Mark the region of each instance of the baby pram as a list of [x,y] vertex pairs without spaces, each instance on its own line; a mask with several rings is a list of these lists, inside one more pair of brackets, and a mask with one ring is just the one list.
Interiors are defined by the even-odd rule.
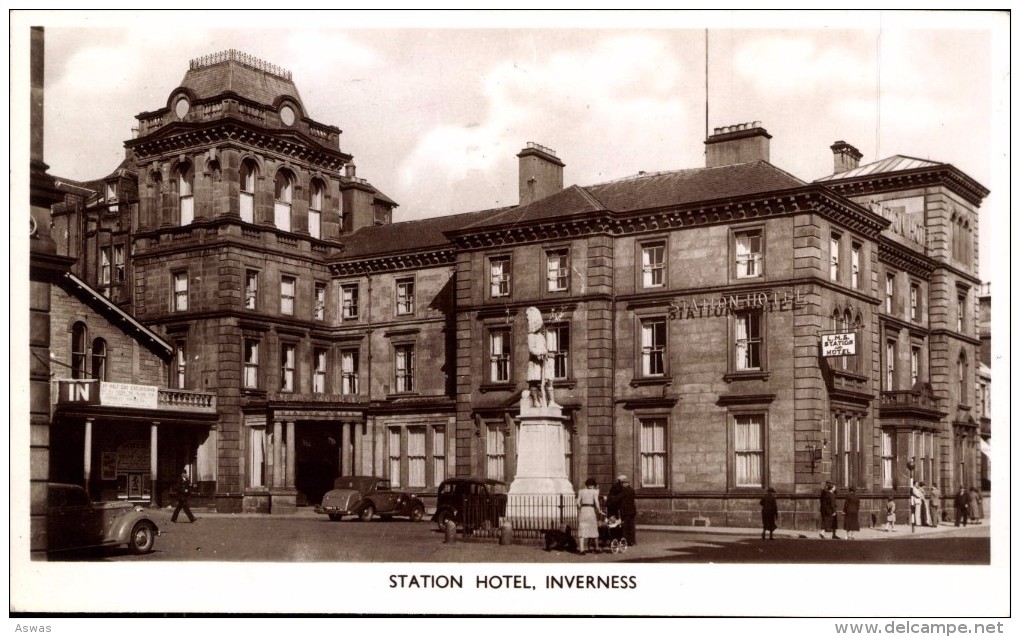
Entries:
[[628,543],[623,534],[623,530],[622,521],[614,516],[611,516],[600,521],[598,526],[599,538],[599,547],[601,551],[610,551],[614,554],[627,551]]

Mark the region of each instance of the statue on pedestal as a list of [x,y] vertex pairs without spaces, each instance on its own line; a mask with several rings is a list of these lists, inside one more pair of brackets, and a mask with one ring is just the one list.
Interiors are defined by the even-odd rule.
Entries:
[[526,316],[528,323],[528,339],[529,359],[527,371],[527,378],[532,406],[538,408],[556,405],[553,395],[552,381],[553,373],[553,359],[549,354],[547,336],[541,313],[536,307],[529,307],[526,311]]

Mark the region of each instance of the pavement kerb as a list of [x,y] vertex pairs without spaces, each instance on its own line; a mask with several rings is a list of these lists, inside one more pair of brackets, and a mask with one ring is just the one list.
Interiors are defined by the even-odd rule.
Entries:
[[[897,525],[894,532],[886,532],[883,527],[868,528],[864,527],[855,533],[855,539],[904,539],[914,536],[945,533],[966,528],[943,522],[938,527],[917,526],[912,534],[910,525]],[[746,527],[695,526],[637,524],[636,530],[685,534],[710,534],[761,536],[761,528]],[[197,518],[236,519],[308,519],[325,518],[311,510],[299,510],[293,513],[283,514],[247,513],[225,513],[197,508],[192,508]],[[818,530],[790,529],[777,529],[773,535],[778,539],[831,539],[831,533],[824,533],[825,537],[821,538]],[[171,506],[148,510],[160,517],[166,516],[168,522],[173,509]],[[836,535],[841,539],[846,540],[846,531],[839,529]],[[983,526],[989,523],[987,517],[982,524],[968,526]]]

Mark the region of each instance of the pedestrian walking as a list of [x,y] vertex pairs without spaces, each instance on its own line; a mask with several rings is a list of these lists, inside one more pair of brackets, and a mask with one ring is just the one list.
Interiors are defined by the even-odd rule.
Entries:
[[910,522],[912,532],[916,525],[922,525],[922,502],[925,500],[923,492],[918,484],[915,483],[910,486],[910,495],[909,499],[910,509]]
[[839,539],[837,532],[837,514],[835,492],[835,486],[831,481],[827,481],[821,491],[819,496],[820,518],[820,529],[819,534],[821,538],[825,538],[825,533],[831,531],[832,534],[831,539]]
[[585,483],[585,487],[579,490],[577,500],[579,509],[578,516],[578,547],[580,555],[586,554],[590,541],[596,551],[598,547],[598,516],[603,514],[599,502],[599,494],[596,479],[589,477]]
[[968,495],[968,506],[969,516],[972,522],[979,524],[983,518],[983,504],[980,492],[976,487],[972,486],[969,490]]
[[636,498],[634,489],[632,488],[626,475],[622,475],[617,479],[621,486],[618,498],[619,508],[619,513],[623,526],[623,532],[629,546],[636,546],[636,529],[635,525],[636,515]]
[[196,518],[191,511],[189,506],[188,499],[192,489],[192,485],[187,473],[187,469],[183,469],[177,487],[177,503],[175,508],[171,517],[171,522],[176,523],[178,516],[182,510],[187,515],[189,522],[193,523]]
[[854,540],[854,533],[860,530],[859,516],[860,504],[860,500],[855,487],[851,486],[849,492],[844,501],[844,506],[843,510],[844,516],[844,528],[847,534],[847,540]]
[[941,519],[941,492],[937,485],[933,483],[929,489],[929,507],[932,513],[932,526],[939,526]]
[[929,505],[929,488],[927,487],[925,482],[921,481],[917,485],[921,493],[919,498],[920,514],[918,521],[918,525],[927,526],[932,526],[931,521],[931,511]]
[[966,527],[968,519],[969,499],[967,490],[961,485],[958,490],[954,498],[955,518],[955,526],[959,527],[962,521],[963,526]]
[[768,533],[768,540],[774,540],[774,531],[777,529],[778,507],[774,489],[770,486],[766,492],[765,496],[760,500],[762,523],[762,540],[766,540],[766,533]]
[[886,526],[885,528],[886,532],[895,532],[896,506],[893,496],[888,496],[887,499],[885,508],[886,512]]

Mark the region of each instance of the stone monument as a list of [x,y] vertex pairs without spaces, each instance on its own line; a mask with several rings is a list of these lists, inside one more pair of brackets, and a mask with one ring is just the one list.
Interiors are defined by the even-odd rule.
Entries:
[[563,435],[564,420],[561,406],[555,402],[552,383],[553,371],[553,360],[549,353],[546,333],[540,310],[530,306],[525,312],[528,323],[529,362],[527,368],[528,389],[521,393],[516,474],[509,489],[508,512],[511,519],[518,524],[527,519],[542,525],[558,526],[559,511],[564,510],[576,515],[575,494],[566,472]]

